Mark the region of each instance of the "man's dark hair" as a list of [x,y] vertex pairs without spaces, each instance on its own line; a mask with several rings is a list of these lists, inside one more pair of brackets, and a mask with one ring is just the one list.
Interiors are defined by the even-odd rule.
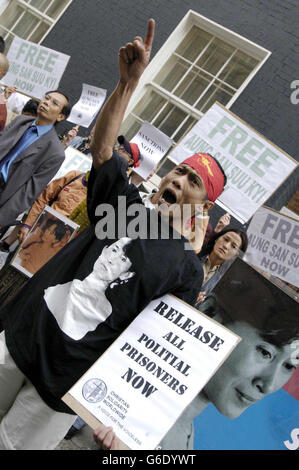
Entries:
[[0,38],[0,53],[4,53],[5,49],[5,41],[3,37],[1,35]]
[[66,98],[67,102],[67,104],[63,107],[61,112],[65,117],[66,120],[69,117],[71,110],[72,105],[71,107],[70,101],[67,95],[62,92],[58,89],[56,90],[47,91],[45,94],[46,95],[48,95],[52,93],[58,93]]
[[31,99],[28,101],[27,101],[22,110],[22,114],[27,113],[33,116],[37,116],[37,108],[39,104],[39,103],[37,100]]

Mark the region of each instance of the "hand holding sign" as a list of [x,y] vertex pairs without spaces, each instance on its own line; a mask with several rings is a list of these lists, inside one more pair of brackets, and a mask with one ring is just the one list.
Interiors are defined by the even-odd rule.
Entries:
[[144,42],[140,36],[136,36],[133,43],[127,43],[126,46],[120,48],[118,61],[119,65],[120,79],[123,83],[127,83],[130,81],[138,81],[149,61],[154,37],[155,23],[154,19],[149,19],[146,35],[144,40]]
[[120,441],[115,434],[112,427],[107,427],[103,425],[95,430],[93,434],[94,439],[101,449],[108,450],[118,450],[122,447],[120,446],[121,442]]

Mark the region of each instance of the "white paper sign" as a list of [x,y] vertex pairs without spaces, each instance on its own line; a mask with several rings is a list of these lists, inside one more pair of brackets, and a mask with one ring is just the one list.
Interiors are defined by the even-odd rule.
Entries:
[[146,121],[142,125],[137,134],[129,141],[135,143],[138,145],[140,153],[140,167],[134,168],[134,172],[141,176],[145,180],[155,167],[165,155],[171,146],[173,141],[169,137]]
[[106,89],[99,88],[91,85],[83,84],[82,87],[82,92],[79,100],[73,107],[71,111],[70,115],[67,120],[78,125],[88,128],[90,125],[102,106],[105,100],[107,91]]
[[202,118],[183,139],[177,147],[173,150],[169,156],[179,163],[188,157],[198,152],[209,153],[220,162],[226,173],[228,180],[226,188],[217,200],[222,207],[243,223],[247,222],[257,210],[292,172],[297,167],[297,163],[290,158],[279,149],[237,117],[218,104],[214,104]]
[[166,295],[151,302],[112,345],[74,386],[68,393],[73,397],[100,421],[108,426],[112,426],[117,436],[132,449],[137,450],[143,449],[147,450],[155,448],[183,411],[204,386],[238,343],[240,338],[227,329],[171,295]]
[[299,288],[299,222],[265,207],[261,207],[256,213],[252,219],[247,232],[248,238],[248,248],[244,260],[268,273],[294,285]]
[[78,150],[70,146],[65,151],[65,159],[63,163],[58,171],[51,181],[62,177],[66,175],[70,171],[76,170],[81,171],[84,173],[90,170],[92,165],[92,159]]
[[15,86],[22,92],[31,96],[41,99],[47,91],[54,90],[58,88],[60,80],[68,63],[70,56],[34,43],[22,39],[18,37],[14,37],[7,55],[10,64],[9,71],[1,81],[6,85],[11,86]]

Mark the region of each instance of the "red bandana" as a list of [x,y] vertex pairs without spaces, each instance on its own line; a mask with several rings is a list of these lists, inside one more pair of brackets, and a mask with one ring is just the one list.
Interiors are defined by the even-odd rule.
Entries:
[[224,178],[223,174],[214,158],[208,154],[202,153],[198,153],[181,162],[181,164],[186,164],[193,168],[199,174],[203,181],[207,192],[208,198],[210,201],[214,202],[223,191],[224,183]]
[[140,164],[139,157],[140,159],[140,153],[139,148],[137,144],[129,142],[131,143],[129,143],[131,150],[131,154],[133,158],[134,162],[134,168],[138,167]]

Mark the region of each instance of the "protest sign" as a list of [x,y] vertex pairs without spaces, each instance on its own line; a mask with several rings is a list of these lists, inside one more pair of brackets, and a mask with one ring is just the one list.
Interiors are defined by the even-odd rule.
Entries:
[[141,176],[144,180],[147,178],[172,145],[172,139],[146,121],[145,121],[140,128],[138,132],[130,141],[138,145],[140,153],[140,166],[134,168],[134,172]]
[[67,120],[68,121],[84,127],[88,128],[99,111],[104,102],[106,96],[107,90],[90,85],[84,84],[83,83],[81,95],[79,100],[72,108],[70,115]]
[[80,226],[50,207],[46,206],[32,227],[24,241],[17,251],[11,262],[11,265],[29,277],[31,277],[59,251],[72,239]]
[[69,60],[70,56],[34,43],[25,40],[18,37],[14,37],[7,55],[10,65],[9,70],[1,82],[8,86],[15,86],[22,92],[36,98],[41,99],[47,91],[57,89],[62,76]]
[[265,207],[261,207],[256,213],[251,221],[247,232],[248,238],[248,248],[244,259],[249,263],[260,268],[268,273],[296,286],[299,287],[299,278],[298,274],[299,260],[299,224],[296,220]]
[[195,435],[194,448],[200,450],[262,450],[295,449],[299,448],[298,430],[299,420],[299,367],[299,304],[295,299],[295,291],[291,296],[289,290],[280,288],[244,261],[237,259],[214,289],[212,297],[206,299],[201,309],[240,336],[242,340],[234,350],[222,367],[215,374],[205,388],[205,392],[210,399],[210,405],[203,410],[193,410]]
[[113,426],[117,436],[130,448],[135,450],[142,449],[146,450],[155,448],[165,434],[190,402],[199,392],[239,342],[239,337],[172,295],[166,295],[151,302],[112,345],[71,389],[63,400],[77,412],[83,406],[87,413],[80,413],[82,418],[93,426],[97,425],[89,419],[91,414],[104,424]]
[[179,163],[192,154],[200,152],[212,154],[221,164],[226,173],[228,180],[225,190],[216,201],[236,218],[243,223],[247,222],[257,210],[271,195],[293,171],[297,166],[297,162],[235,115],[216,102],[168,156],[173,160]]
[[87,156],[78,150],[70,146],[65,151],[65,159],[63,163],[58,171],[51,181],[62,177],[66,175],[70,171],[76,170],[80,171],[84,173],[90,170],[92,165],[92,159]]

